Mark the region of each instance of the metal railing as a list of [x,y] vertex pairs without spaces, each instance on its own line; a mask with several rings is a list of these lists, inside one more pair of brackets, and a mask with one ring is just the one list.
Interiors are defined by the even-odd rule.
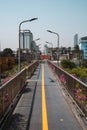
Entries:
[[25,84],[27,77],[29,78],[33,73],[37,67],[38,66],[38,62],[36,60],[35,62],[31,64],[18,73],[16,76],[3,85],[1,86],[0,91],[0,125],[3,117],[4,119],[5,114],[8,110],[10,106],[10,105],[14,103],[15,99],[23,88]]
[[75,76],[68,73],[61,68],[59,67],[55,64],[50,61],[48,61],[48,63],[52,69],[57,75],[59,79],[64,86],[68,91],[74,100],[75,100],[79,107],[82,111],[87,118],[87,84],[84,83],[75,77]]

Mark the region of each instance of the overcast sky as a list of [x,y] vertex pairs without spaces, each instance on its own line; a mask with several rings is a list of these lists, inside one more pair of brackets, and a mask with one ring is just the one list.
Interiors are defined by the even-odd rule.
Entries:
[[18,33],[19,23],[24,20],[30,19],[36,17],[38,17],[38,20],[22,24],[21,28],[24,29],[30,29],[33,34],[34,39],[40,38],[42,40],[37,41],[37,45],[39,44],[43,45],[40,47],[44,46],[45,42],[45,41],[52,42],[54,47],[58,46],[57,45],[57,36],[53,34],[47,32],[46,30],[50,30],[58,33],[60,37],[59,44],[61,46],[67,47],[72,46],[73,46],[74,39],[73,39],[75,34],[78,33],[79,38],[83,36],[87,36],[87,0],[0,0],[0,39],[1,49],[7,48],[11,48],[13,50],[17,50],[18,46]]

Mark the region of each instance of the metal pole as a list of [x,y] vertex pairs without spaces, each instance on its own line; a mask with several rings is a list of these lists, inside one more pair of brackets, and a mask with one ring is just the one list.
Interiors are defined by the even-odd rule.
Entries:
[[[57,47],[58,47],[57,50],[57,56],[59,53],[59,34],[55,32],[48,30],[46,31],[57,35],[58,38],[57,43],[58,44]],[[59,64],[59,55],[58,57],[58,66]]]
[[20,34],[21,22],[19,25],[19,43],[18,56],[18,71],[19,73],[21,69],[20,60]]
[[19,25],[19,44],[18,57],[18,72],[22,71],[21,70],[21,66],[20,57],[20,49],[21,51],[20,46],[20,38],[21,34],[20,36],[21,30],[21,24],[26,23],[24,22],[29,22],[39,19],[37,18],[31,18],[33,19],[22,21]]
[[52,56],[53,44],[49,42],[46,41],[47,44],[51,44],[52,47],[51,52],[51,58]]
[[54,33],[58,36],[58,47],[57,51],[58,59],[58,66],[59,64],[59,34],[58,33]]

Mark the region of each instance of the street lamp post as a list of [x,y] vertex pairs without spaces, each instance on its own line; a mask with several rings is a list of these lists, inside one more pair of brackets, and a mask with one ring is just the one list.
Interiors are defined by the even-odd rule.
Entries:
[[47,44],[51,44],[52,46],[53,49],[53,44],[49,42],[46,41]]
[[33,41],[37,41],[41,39],[39,38],[38,38]]
[[31,51],[33,54],[32,61],[34,58],[34,56],[36,52],[35,50],[36,48],[36,41],[40,40],[40,38],[36,38],[38,39],[32,40],[31,45],[32,43],[32,47]]
[[39,47],[41,44],[36,45]]
[[52,45],[51,54],[51,58],[52,56],[53,44],[49,42],[46,41],[47,44],[51,44]]
[[21,29],[21,25],[26,22],[30,22],[38,19],[39,18],[31,18],[33,19],[22,21],[19,25],[19,44],[18,57],[18,71],[19,73],[21,69],[20,58],[20,35]]
[[[57,48],[57,53],[59,53],[59,34],[55,32],[48,30],[46,31],[57,35],[58,39],[57,41],[57,45],[58,49]],[[58,65],[59,63],[59,55],[58,57]]]

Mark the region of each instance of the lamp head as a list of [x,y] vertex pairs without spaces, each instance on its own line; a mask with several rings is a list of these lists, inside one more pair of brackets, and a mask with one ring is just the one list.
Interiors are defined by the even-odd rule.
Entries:
[[54,33],[52,31],[48,30],[46,31],[52,33]]
[[39,18],[33,18],[29,20],[30,22],[38,19]]
[[40,38],[39,38],[35,40],[40,40]]

